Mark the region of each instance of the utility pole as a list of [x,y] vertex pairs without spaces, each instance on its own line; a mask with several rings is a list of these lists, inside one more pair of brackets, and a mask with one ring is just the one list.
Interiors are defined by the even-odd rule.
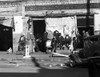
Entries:
[[87,0],[87,3],[86,7],[87,11],[86,18],[86,27],[89,28],[90,24],[89,18],[90,14],[90,0]]

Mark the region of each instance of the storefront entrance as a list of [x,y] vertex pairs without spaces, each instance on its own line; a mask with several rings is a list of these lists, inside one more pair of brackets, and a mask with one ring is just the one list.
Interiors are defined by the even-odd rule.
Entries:
[[0,24],[0,51],[5,51],[9,49],[11,47],[12,49],[12,28],[10,27],[5,26]]
[[88,31],[91,37],[91,35],[94,35],[94,28],[92,27],[87,27],[89,28],[85,27],[78,27],[79,32],[81,36],[80,38],[80,42],[78,46],[78,48],[83,48],[83,33],[81,32],[86,31],[87,32]]
[[43,35],[46,29],[46,27],[45,20],[33,20],[33,33],[37,39],[38,37],[39,36],[42,40],[42,41],[39,45],[39,47],[40,51],[45,52],[46,51],[45,47],[45,43],[43,42]]
[[43,34],[45,31],[45,26],[46,28],[45,21],[46,20],[35,20],[33,21],[34,29],[33,27],[34,31],[33,32],[35,36],[38,34],[42,36],[43,36]]

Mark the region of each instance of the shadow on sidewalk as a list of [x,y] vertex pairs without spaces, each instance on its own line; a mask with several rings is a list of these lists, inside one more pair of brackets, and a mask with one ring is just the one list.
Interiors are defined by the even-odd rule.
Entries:
[[38,72],[39,73],[0,73],[0,77],[9,77],[7,76],[12,77],[88,77],[88,70],[85,68],[72,68],[58,69],[48,69],[41,66],[33,56],[32,61],[33,62],[35,66],[40,68]]

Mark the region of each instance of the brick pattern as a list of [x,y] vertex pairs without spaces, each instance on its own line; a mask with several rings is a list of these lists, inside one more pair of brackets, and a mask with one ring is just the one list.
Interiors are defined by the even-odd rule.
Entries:
[[19,1],[0,1],[0,7],[4,7],[13,6],[17,6],[21,5],[21,2]]
[[[27,6],[25,7],[25,11],[33,11],[46,10],[59,10],[72,9],[86,9],[87,8],[87,4],[66,4],[68,5],[64,4],[62,5],[46,5],[42,6],[44,5],[32,6],[34,5]],[[91,3],[90,6],[90,8],[100,8],[100,3]]]

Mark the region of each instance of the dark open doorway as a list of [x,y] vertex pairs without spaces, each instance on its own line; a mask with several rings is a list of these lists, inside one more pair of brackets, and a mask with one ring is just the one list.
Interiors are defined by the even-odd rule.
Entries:
[[79,46],[78,44],[78,48],[83,48],[83,44],[84,46],[83,41],[83,31],[88,32],[89,32],[90,36],[93,35],[94,35],[94,28],[92,27],[78,27],[79,32],[81,36]]
[[12,49],[12,43],[13,45],[12,40],[12,28],[10,27],[5,26],[1,24],[0,25],[0,51],[5,51],[11,47]]
[[33,31],[35,36],[38,34],[43,35],[43,34],[45,31],[46,23],[45,25],[45,20],[35,20],[33,21],[34,29],[33,27],[34,31]]
[[42,38],[42,41],[39,46],[40,51],[45,52],[46,51],[45,46],[45,44],[43,40],[43,36],[46,29],[46,27],[45,20],[34,20],[33,23],[34,27],[33,28],[33,32],[36,38],[37,38],[37,34],[38,35]]

